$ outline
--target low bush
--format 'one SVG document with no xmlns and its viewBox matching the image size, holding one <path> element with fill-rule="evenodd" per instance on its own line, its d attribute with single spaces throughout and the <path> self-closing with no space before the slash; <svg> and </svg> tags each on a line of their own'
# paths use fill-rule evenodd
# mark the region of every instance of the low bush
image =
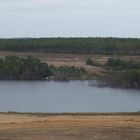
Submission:
<svg viewBox="0 0 140 140">
<path fill-rule="evenodd" d="M 130 69 L 140 69 L 140 62 L 138 61 L 133 61 L 131 60 L 127 61 L 119 59 L 109 58 L 107 63 L 106 66 L 108 66 L 115 70 L 119 70 Z"/>
</svg>

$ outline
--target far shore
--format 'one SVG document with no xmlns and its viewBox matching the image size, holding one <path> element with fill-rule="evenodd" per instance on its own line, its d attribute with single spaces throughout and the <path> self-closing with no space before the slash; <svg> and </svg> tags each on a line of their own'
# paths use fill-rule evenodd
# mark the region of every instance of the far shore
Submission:
<svg viewBox="0 0 140 140">
<path fill-rule="evenodd" d="M 20 115 L 24 115 L 39 116 L 39 117 L 43 116 L 41 117 L 45 116 L 43 117 L 48 116 L 118 116 L 116 115 L 120 116 L 121 114 L 121 116 L 136 115 L 140 115 L 140 111 L 138 112 L 118 112 L 112 113 L 114 112 L 106 113 L 90 112 L 58 112 L 60 113 L 56 112 L 52 113 L 52 112 L 43 113 L 39 112 L 14 112 L 10 111 L 8 112 L 0 112 L 0 116 L 2 114 L 9 115 L 13 114 Z"/>
</svg>

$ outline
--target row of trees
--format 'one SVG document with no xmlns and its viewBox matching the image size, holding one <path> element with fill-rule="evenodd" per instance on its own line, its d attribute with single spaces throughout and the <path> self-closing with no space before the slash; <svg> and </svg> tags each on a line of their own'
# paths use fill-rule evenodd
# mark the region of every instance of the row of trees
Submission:
<svg viewBox="0 0 140 140">
<path fill-rule="evenodd" d="M 39 52 L 56 53 L 73 53 L 92 54 L 117 54 L 136 55 L 140 55 L 140 39 L 124 38 L 40 38 L 36 39 L 28 38 L 25 38 L 21 39 L 0 39 L 0 51 L 20 51 L 18 52 L 27 51 Z"/>
<path fill-rule="evenodd" d="M 133 88 L 140 89 L 140 70 L 124 70 L 122 71 L 112 71 L 108 73 L 103 76 L 101 81 L 99 81 L 99 85 L 104 86 L 108 86 L 122 88 Z"/>
<path fill-rule="evenodd" d="M 113 87 L 126 88 L 135 88 L 140 89 L 140 62 L 138 61 L 128 61 L 119 59 L 111 58 L 109 58 L 107 64 L 103 67 L 106 68 L 107 72 L 101 77 L 101 81 L 98 83 L 101 85 L 105 85 Z"/>
<path fill-rule="evenodd" d="M 0 80 L 40 80 L 44 79 L 52 74 L 51 70 L 46 63 L 41 63 L 40 60 L 37 59 L 32 57 L 29 57 L 25 59 L 19 57 L 13 56 L 7 56 L 5 59 L 1 58 L 0 59 Z"/>
</svg>

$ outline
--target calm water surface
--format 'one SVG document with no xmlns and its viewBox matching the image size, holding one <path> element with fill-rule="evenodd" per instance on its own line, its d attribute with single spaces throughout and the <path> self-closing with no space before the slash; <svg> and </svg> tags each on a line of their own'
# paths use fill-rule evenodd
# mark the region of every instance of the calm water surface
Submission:
<svg viewBox="0 0 140 140">
<path fill-rule="evenodd" d="M 60 82 L 56 82 L 38 81 L 34 82 L 32 81 L 26 82 L 28 81 L 0 81 L 0 111 L 3 112 L 11 111 L 24 112 L 127 112 L 140 111 L 140 91 L 136 90 L 129 90 L 119 89 L 105 88 L 91 87 L 89 81 L 80 81 Z"/>
</svg>

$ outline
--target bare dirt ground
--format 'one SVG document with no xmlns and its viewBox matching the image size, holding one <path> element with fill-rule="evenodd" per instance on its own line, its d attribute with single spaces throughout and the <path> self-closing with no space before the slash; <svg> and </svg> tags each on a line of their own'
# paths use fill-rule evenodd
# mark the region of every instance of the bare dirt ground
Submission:
<svg viewBox="0 0 140 140">
<path fill-rule="evenodd" d="M 108 58 L 112 57 L 112 55 L 94 55 L 78 54 L 67 54 L 45 53 L 41 53 L 25 52 L 4 52 L 0 51 L 0 57 L 6 57 L 4 56 L 14 55 L 22 57 L 33 56 L 37 57 L 38 58 L 42 61 L 54 66 L 58 67 L 63 66 L 74 66 L 78 68 L 82 67 L 88 72 L 96 74 L 101 73 L 105 70 L 103 69 L 98 67 L 86 65 L 86 59 L 89 57 L 93 59 L 93 60 L 98 62 L 102 64 L 105 64 L 107 62 Z M 140 61 L 140 56 L 126 56 L 120 55 L 122 56 L 113 56 L 121 59 L 130 60 Z"/>
<path fill-rule="evenodd" d="M 25 114 L 5 114 L 1 113 L 0 116 L 0 140 L 140 140 L 140 115 L 56 115 L 49 116 L 45 115 L 41 116 Z"/>
</svg>

